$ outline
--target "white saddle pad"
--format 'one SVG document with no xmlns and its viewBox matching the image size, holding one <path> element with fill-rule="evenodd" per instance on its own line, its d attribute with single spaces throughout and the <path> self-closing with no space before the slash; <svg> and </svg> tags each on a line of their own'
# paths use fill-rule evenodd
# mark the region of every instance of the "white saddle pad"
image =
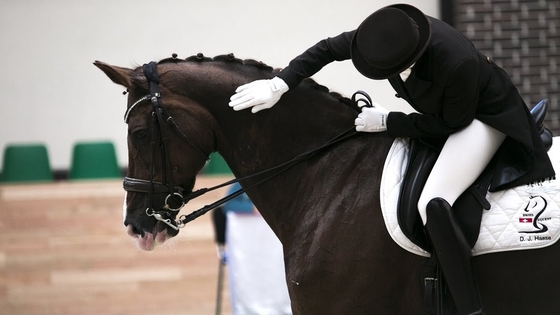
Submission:
<svg viewBox="0 0 560 315">
<path fill-rule="evenodd" d="M 491 205 L 491 210 L 483 210 L 480 232 L 478 240 L 473 249 L 473 255 L 478 255 L 496 252 L 515 250 L 540 248 L 554 244 L 560 236 L 560 183 L 555 179 L 493 193 L 488 193 L 486 197 Z M 381 203 L 382 211 L 388 231 L 395 242 L 405 249 L 413 253 L 424 256 L 431 255 L 413 243 L 404 235 L 399 226 L 396 214 L 399 194 L 407 165 L 409 144 L 408 139 L 396 139 L 392 146 L 386 160 L 381 181 Z M 552 147 L 549 151 L 549 156 L 558 174 L 557 166 L 560 162 L 560 147 L 557 143 L 560 139 L 555 137 Z"/>
</svg>

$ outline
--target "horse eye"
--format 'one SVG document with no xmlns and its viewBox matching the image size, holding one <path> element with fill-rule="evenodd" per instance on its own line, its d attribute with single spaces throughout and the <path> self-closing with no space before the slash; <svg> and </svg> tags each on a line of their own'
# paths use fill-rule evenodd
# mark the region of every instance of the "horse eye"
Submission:
<svg viewBox="0 0 560 315">
<path fill-rule="evenodd" d="M 147 134 L 147 131 L 145 130 L 140 130 L 135 133 L 135 137 L 140 140 L 145 138 Z"/>
</svg>

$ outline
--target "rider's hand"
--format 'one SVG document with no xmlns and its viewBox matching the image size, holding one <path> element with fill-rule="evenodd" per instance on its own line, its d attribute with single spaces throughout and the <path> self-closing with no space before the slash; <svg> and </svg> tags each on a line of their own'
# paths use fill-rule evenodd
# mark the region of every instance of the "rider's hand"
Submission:
<svg viewBox="0 0 560 315">
<path fill-rule="evenodd" d="M 283 80 L 275 76 L 273 79 L 267 80 L 257 80 L 241 86 L 236 89 L 235 93 L 230 99 L 229 106 L 237 111 L 252 107 L 252 113 L 256 113 L 261 110 L 271 108 L 279 100 L 283 93 L 287 92 L 289 88 Z"/>
<path fill-rule="evenodd" d="M 379 132 L 387 130 L 387 118 L 389 111 L 380 105 L 375 103 L 374 102 L 373 107 L 362 107 L 362 111 L 355 120 L 356 131 L 363 132 Z"/>
</svg>

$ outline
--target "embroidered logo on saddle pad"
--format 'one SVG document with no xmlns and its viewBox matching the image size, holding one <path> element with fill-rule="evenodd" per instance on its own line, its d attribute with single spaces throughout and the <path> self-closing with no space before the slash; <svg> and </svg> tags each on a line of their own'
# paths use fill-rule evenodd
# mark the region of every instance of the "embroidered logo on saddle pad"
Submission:
<svg viewBox="0 0 560 315">
<path fill-rule="evenodd" d="M 556 180 L 549 180 L 519 187 L 503 191 L 487 194 L 487 198 L 491 205 L 491 209 L 483 212 L 480 232 L 478 240 L 473 249 L 473 255 L 478 255 L 496 252 L 515 250 L 540 248 L 554 244 L 560 237 L 560 183 Z M 429 256 L 429 253 L 420 248 L 409 240 L 400 229 L 396 215 L 399 193 L 407 163 L 408 155 L 408 139 L 396 139 L 386 159 L 381 184 L 381 206 L 387 229 L 395 242 L 405 249 L 413 253 L 424 256 Z M 560 149 L 558 145 L 553 145 L 549 152 L 549 156 L 557 172 L 560 161 Z"/>
</svg>

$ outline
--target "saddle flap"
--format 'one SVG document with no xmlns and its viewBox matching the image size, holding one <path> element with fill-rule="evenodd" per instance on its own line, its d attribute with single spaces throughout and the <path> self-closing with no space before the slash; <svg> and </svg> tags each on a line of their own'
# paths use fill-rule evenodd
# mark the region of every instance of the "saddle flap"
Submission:
<svg viewBox="0 0 560 315">
<path fill-rule="evenodd" d="M 418 140 L 412 140 L 410 145 L 409 158 L 409 162 L 399 197 L 397 212 L 397 217 L 399 225 L 402 231 L 412 242 L 426 251 L 430 251 L 429 241 L 424 232 L 424 226 L 418 211 L 417 204 L 424 185 L 439 155 L 439 151 L 431 147 L 424 144 Z M 479 177 L 454 203 L 454 213 L 469 245 L 473 247 L 477 240 L 479 234 L 483 208 L 489 209 L 489 204 L 485 197 L 493 173 L 491 164 Z"/>
<path fill-rule="evenodd" d="M 436 161 L 439 153 L 431 148 L 423 144 L 418 140 L 411 140 L 409 148 L 409 162 L 405 174 L 399 197 L 397 212 L 397 217 L 399 225 L 404 235 L 408 237 L 411 241 L 423 249 L 429 251 L 430 247 L 423 228 L 423 223 L 418 212 L 417 204 L 426 180 L 430 173 L 432 168 Z"/>
</svg>

